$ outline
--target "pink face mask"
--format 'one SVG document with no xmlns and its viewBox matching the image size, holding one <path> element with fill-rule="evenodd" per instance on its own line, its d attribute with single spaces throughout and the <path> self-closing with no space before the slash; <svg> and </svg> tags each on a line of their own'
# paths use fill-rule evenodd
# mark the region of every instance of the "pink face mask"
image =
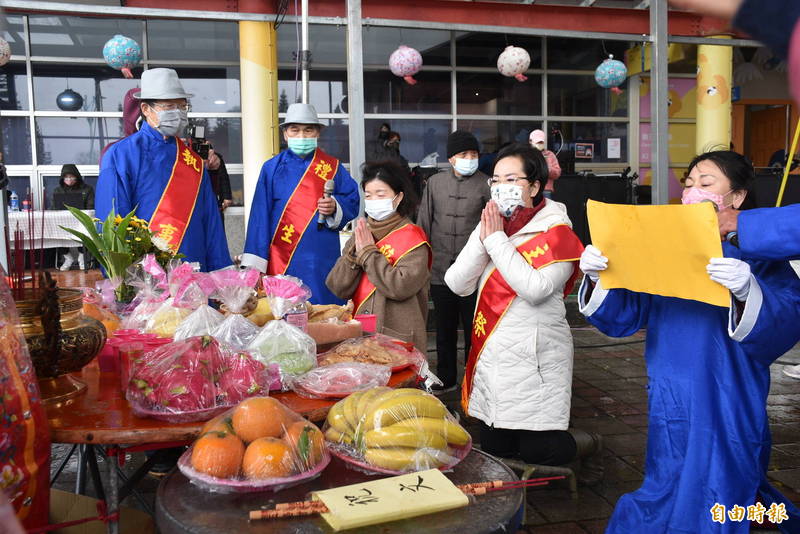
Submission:
<svg viewBox="0 0 800 534">
<path fill-rule="evenodd" d="M 682 193 L 682 204 L 686 205 L 699 203 L 705 201 L 711 201 L 718 207 L 718 211 L 721 211 L 729 207 L 724 204 L 724 199 L 730 192 L 723 195 L 696 187 L 686 187 Z"/>
</svg>

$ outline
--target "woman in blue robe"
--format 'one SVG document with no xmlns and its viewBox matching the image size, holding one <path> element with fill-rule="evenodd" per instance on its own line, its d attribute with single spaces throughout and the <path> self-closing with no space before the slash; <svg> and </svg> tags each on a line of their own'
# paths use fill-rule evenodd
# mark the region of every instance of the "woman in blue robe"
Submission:
<svg viewBox="0 0 800 534">
<path fill-rule="evenodd" d="M 784 326 L 800 323 L 800 282 L 788 262 L 742 261 L 740 251 L 724 241 L 722 258 L 713 258 L 708 267 L 710 277 L 731 290 L 732 304 L 730 310 L 695 301 L 601 287 L 597 273 L 607 267 L 607 259 L 593 246 L 581 257 L 581 268 L 586 274 L 579 292 L 580 311 L 602 332 L 613 337 L 629 336 L 645 326 L 648 330 L 645 353 L 648 375 L 649 421 L 644 483 L 638 490 L 620 497 L 605 532 L 613 534 L 650 533 L 748 533 L 750 528 L 748 513 L 762 511 L 755 503 L 763 505 L 763 522 L 784 516 L 777 526 L 784 533 L 800 533 L 800 511 L 766 480 L 771 442 L 766 406 L 770 383 L 770 364 L 794 345 L 794 335 Z M 739 155 L 725 150 L 700 155 L 690 164 L 683 203 L 711 200 L 722 209 L 754 206 L 752 191 L 754 177 L 752 166 Z M 713 521 L 722 509 L 724 522 Z M 738 511 L 745 515 L 736 522 Z"/>
</svg>

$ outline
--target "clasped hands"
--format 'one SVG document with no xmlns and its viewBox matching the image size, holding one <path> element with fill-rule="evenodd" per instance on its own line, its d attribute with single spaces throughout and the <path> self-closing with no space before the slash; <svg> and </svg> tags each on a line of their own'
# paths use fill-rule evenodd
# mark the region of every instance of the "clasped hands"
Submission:
<svg viewBox="0 0 800 534">
<path fill-rule="evenodd" d="M 482 242 L 490 235 L 498 231 L 503 231 L 503 219 L 495 202 L 490 200 L 482 211 L 481 216 L 480 233 L 479 237 Z"/>
<path fill-rule="evenodd" d="M 724 258 L 711 258 L 706 270 L 711 280 L 720 284 L 727 288 L 738 301 L 745 301 L 749 293 L 751 274 L 750 266 L 741 260 L 722 257 Z M 598 281 L 600 272 L 608 268 L 608 260 L 594 245 L 588 245 L 582 254 L 580 260 L 579 267 L 594 284 Z"/>
</svg>

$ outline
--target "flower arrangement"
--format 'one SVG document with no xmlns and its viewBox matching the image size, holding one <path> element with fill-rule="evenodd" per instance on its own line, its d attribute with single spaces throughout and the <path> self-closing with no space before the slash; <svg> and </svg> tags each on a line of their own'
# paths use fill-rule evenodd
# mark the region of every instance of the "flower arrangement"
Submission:
<svg viewBox="0 0 800 534">
<path fill-rule="evenodd" d="M 150 230 L 148 222 L 135 216 L 135 209 L 123 217 L 111 210 L 104 221 L 91 217 L 79 209 L 67 206 L 70 212 L 85 228 L 85 232 L 64 227 L 60 227 L 76 237 L 102 266 L 108 278 L 119 283 L 116 291 L 118 301 L 125 302 L 131 300 L 133 290 L 123 282 L 128 268 L 148 254 L 153 254 L 160 265 L 165 268 L 172 259 L 185 257 L 181 254 L 176 254 L 164 239 L 157 236 Z"/>
</svg>

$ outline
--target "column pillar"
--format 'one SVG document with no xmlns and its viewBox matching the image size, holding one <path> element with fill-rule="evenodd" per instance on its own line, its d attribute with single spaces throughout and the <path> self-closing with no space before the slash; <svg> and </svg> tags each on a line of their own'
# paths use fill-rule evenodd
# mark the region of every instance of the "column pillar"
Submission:
<svg viewBox="0 0 800 534">
<path fill-rule="evenodd" d="M 731 98 L 732 76 L 732 46 L 699 45 L 697 53 L 697 100 L 696 123 L 696 153 L 698 154 L 711 150 L 728 149 L 731 141 L 732 109 Z M 712 38 L 725 39 L 731 39 L 726 35 L 719 35 Z"/>
</svg>

